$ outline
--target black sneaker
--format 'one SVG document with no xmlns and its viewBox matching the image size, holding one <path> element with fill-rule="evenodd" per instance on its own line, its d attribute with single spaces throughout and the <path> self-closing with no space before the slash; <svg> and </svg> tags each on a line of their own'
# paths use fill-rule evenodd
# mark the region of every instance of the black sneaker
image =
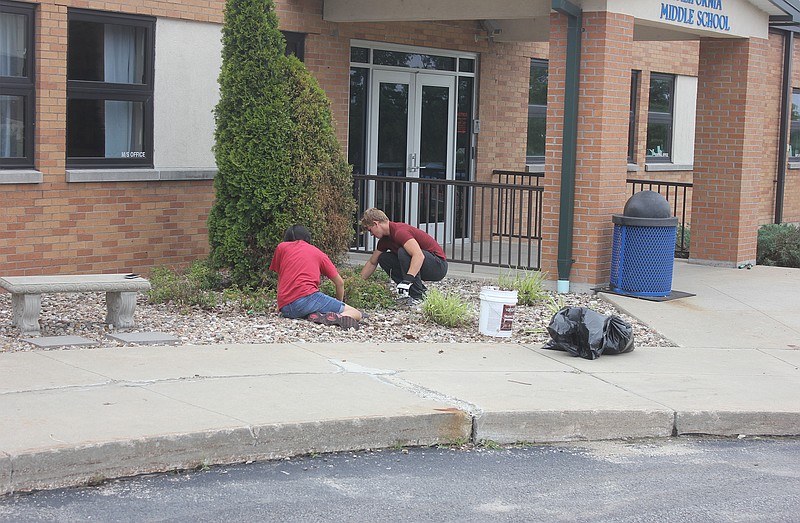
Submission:
<svg viewBox="0 0 800 523">
<path fill-rule="evenodd" d="M 410 308 L 415 308 L 419 310 L 421 306 L 424 301 L 424 297 L 413 297 L 409 296 L 402 301 L 402 303 Z"/>
</svg>

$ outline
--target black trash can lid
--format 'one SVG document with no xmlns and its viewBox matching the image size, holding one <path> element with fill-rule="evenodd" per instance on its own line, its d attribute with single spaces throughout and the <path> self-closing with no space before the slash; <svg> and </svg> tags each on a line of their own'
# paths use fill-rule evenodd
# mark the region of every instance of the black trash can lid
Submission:
<svg viewBox="0 0 800 523">
<path fill-rule="evenodd" d="M 628 217 L 645 218 L 667 218 L 672 217 L 672 214 L 669 203 L 664 196 L 654 191 L 648 190 L 636 193 L 630 197 L 624 206 L 623 215 Z"/>
<path fill-rule="evenodd" d="M 647 226 L 651 227 L 664 226 L 677 226 L 678 221 L 677 218 L 672 216 L 670 205 L 664 196 L 654 191 L 646 190 L 637 193 L 630 197 L 624 206 L 623 215 L 613 215 L 612 218 L 613 223 L 632 226 Z"/>
</svg>

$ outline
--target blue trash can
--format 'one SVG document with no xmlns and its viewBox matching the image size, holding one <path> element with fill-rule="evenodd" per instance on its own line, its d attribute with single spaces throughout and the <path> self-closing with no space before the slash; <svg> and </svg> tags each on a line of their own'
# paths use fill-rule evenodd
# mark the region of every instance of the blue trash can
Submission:
<svg viewBox="0 0 800 523">
<path fill-rule="evenodd" d="M 661 194 L 653 191 L 642 191 L 633 195 L 626 203 L 622 215 L 612 215 L 614 226 L 610 291 L 631 296 L 660 297 L 668 296 L 671 292 L 676 234 L 678 219 L 672 215 L 669 203 Z"/>
</svg>

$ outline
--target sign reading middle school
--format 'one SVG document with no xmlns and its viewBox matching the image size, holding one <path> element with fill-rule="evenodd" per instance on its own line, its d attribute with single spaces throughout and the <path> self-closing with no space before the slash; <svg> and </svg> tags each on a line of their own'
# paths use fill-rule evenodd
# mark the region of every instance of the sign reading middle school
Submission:
<svg viewBox="0 0 800 523">
<path fill-rule="evenodd" d="M 701 37 L 768 38 L 769 14 L 758 6 L 769 3 L 758 0 L 605 0 L 608 11 L 626 14 L 634 17 L 635 23 L 646 38 L 648 28 L 659 28 Z"/>
<path fill-rule="evenodd" d="M 729 15 L 723 13 L 723 4 L 722 0 L 678 0 L 672 3 L 666 2 L 661 2 L 660 19 L 669 21 L 707 29 L 711 29 L 719 31 L 730 32 L 730 22 Z"/>
</svg>

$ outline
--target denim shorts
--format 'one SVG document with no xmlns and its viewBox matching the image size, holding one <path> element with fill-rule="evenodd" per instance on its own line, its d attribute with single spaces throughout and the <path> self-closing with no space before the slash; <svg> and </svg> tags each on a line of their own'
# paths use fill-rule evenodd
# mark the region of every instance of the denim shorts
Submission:
<svg viewBox="0 0 800 523">
<path fill-rule="evenodd" d="M 291 318 L 299 318 L 304 317 L 314 312 L 333 312 L 340 313 L 344 311 L 345 303 L 318 291 L 307 296 L 298 299 L 282 307 L 281 312 L 284 317 Z"/>
</svg>

